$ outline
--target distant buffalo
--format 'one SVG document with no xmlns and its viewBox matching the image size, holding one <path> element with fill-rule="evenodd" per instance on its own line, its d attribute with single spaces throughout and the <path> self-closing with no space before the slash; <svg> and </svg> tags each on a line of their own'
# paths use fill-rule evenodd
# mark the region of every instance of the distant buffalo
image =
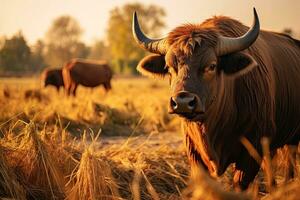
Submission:
<svg viewBox="0 0 300 200">
<path fill-rule="evenodd" d="M 41 79 L 42 83 L 46 88 L 49 84 L 50 85 L 54 86 L 59 92 L 60 87 L 64 87 L 64 84 L 62 74 L 62 70 L 60 69 L 46 69 L 42 74 Z"/>
<path fill-rule="evenodd" d="M 110 82 L 113 74 L 112 71 L 109 66 L 106 62 L 96 62 L 87 60 L 79 59 L 72 59 L 72 60 L 65 64 L 62 70 L 63 79 L 64 85 L 67 95 L 73 94 L 72 95 L 76 96 L 76 90 L 79 84 L 80 85 L 93 88 L 102 84 L 107 92 L 111 89 L 111 84 Z"/>
</svg>

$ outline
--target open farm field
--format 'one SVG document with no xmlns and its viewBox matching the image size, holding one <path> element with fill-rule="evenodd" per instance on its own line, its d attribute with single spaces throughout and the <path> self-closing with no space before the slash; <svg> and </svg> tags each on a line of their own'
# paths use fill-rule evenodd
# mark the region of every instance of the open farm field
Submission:
<svg viewBox="0 0 300 200">
<path fill-rule="evenodd" d="M 129 199 L 238 199 L 298 199 L 300 194 L 299 173 L 299 160 L 293 160 L 294 178 L 290 180 L 285 180 L 285 163 L 289 156 L 286 151 L 280 151 L 276 158 L 270 163 L 273 170 L 271 176 L 275 177 L 277 185 L 269 189 L 264 177 L 271 174 L 268 167 L 261 171 L 255 181 L 246 193 L 232 193 L 232 167 L 229 168 L 223 176 L 214 181 L 201 170 L 190 178 L 190 166 L 185 151 L 184 137 L 181 133 L 180 118 L 167 113 L 167 108 L 169 93 L 167 80 L 159 81 L 142 78 L 115 78 L 112 83 L 112 90 L 106 94 L 102 87 L 91 89 L 79 87 L 76 97 L 67 97 L 62 90 L 57 93 L 55 89 L 50 87 L 41 89 L 39 79 L 28 78 L 0 79 L 0 198 L 11 199 Z"/>
</svg>

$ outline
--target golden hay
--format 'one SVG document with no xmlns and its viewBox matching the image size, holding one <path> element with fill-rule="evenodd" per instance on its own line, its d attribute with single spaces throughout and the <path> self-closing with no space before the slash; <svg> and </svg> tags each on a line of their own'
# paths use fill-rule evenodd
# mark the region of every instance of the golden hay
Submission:
<svg viewBox="0 0 300 200">
<path fill-rule="evenodd" d="M 288 200 L 298 200 L 300 195 L 300 182 L 299 180 L 295 180 L 295 181 L 289 183 L 276 189 L 273 193 L 269 194 L 262 198 L 262 200 L 283 200 L 281 199 Z"/>
<path fill-rule="evenodd" d="M 38 101 L 49 101 L 48 97 L 41 92 L 40 90 L 34 89 L 29 89 L 25 91 L 24 96 L 24 97 L 26 100 L 31 99 L 36 99 Z"/>
<path fill-rule="evenodd" d="M 192 181 L 190 182 L 189 186 L 184 192 L 183 197 L 184 199 L 197 200 L 249 200 L 254 199 L 253 196 L 243 192 L 238 192 L 226 191 L 224 190 L 222 185 L 214 180 L 210 177 L 208 175 L 203 169 L 204 168 L 200 167 L 197 170 L 196 167 L 193 171 Z"/>
<path fill-rule="evenodd" d="M 49 154 L 44 143 L 40 139 L 38 135 L 37 131 L 32 123 L 26 125 L 26 128 L 18 135 L 14 137 L 8 141 L 2 141 L 2 145 L 4 145 L 6 152 L 5 154 L 7 158 L 8 165 L 12 167 L 17 176 L 17 178 L 20 183 L 26 191 L 26 196 L 31 199 L 55 199 L 62 198 L 64 193 L 63 191 L 64 183 L 63 176 L 56 166 L 56 158 Z"/>
<path fill-rule="evenodd" d="M 4 94 L 0 93 L 0 132 L 4 135 L 0 140 L 0 145 L 3 149 L 2 159 L 0 154 L 0 182 L 2 173 L 5 182 L 1 184 L 9 189 L 5 198 L 24 199 L 26 194 L 28 199 L 98 199 L 139 199 L 143 200 L 158 199 L 225 199 L 236 198 L 241 199 L 248 198 L 273 200 L 282 199 L 293 200 L 300 196 L 299 192 L 299 159 L 292 162 L 295 178 L 285 181 L 282 175 L 284 159 L 292 157 L 285 154 L 279 154 L 279 162 L 272 162 L 268 159 L 267 167 L 259 173 L 251 189 L 247 190 L 248 195 L 241 193 L 225 192 L 233 189 L 232 182 L 232 168 L 226 171 L 225 175 L 217 180 L 221 185 L 202 172 L 192 179 L 189 178 L 190 169 L 179 129 L 179 119 L 167 114 L 168 92 L 167 82 L 157 82 L 153 80 L 129 78 L 131 79 L 113 79 L 113 90 L 107 94 L 97 88 L 92 91 L 79 87 L 77 98 L 66 98 L 63 93 L 57 94 L 54 88 L 47 88 L 42 91 L 38 88 L 35 79 L 10 79 L 0 83 L 0 92 L 6 87 L 10 97 L 5 99 Z M 103 138 L 84 142 L 76 140 L 71 136 L 81 137 L 83 133 L 98 131 L 101 128 Z M 24 95 L 26 90 L 39 91 L 46 98 L 31 97 L 25 100 Z M 273 187 L 262 178 L 265 173 L 269 176 L 268 180 L 275 178 L 278 185 Z M 244 141 L 247 148 L 258 161 L 263 159 Z M 272 192 L 266 193 L 266 184 Z M 274 173 L 269 172 L 274 169 Z"/>
<path fill-rule="evenodd" d="M 77 200 L 81 199 L 88 200 L 110 200 L 121 199 L 118 193 L 118 189 L 111 172 L 110 167 L 106 161 L 102 158 L 97 156 L 94 149 L 93 144 L 90 144 L 84 151 L 81 157 L 80 163 L 76 172 L 71 178 L 70 183 L 75 182 L 72 188 L 67 195 L 67 199 L 72 200 Z"/>
<path fill-rule="evenodd" d="M 55 126 L 53 130 L 50 131 L 46 130 L 46 125 L 43 130 L 40 135 L 41 135 L 41 139 L 47 147 L 48 153 L 52 155 L 52 156 L 56 158 L 57 165 L 59 169 L 65 176 L 65 182 L 67 182 L 69 178 L 68 177 L 72 172 L 79 162 L 77 161 L 80 157 L 81 153 L 80 151 L 76 149 L 75 144 L 76 140 L 74 140 L 71 136 L 66 130 L 61 128 L 62 127 Z"/>
<path fill-rule="evenodd" d="M 0 148 L 0 198 L 4 198 L 4 197 L 8 198 L 12 198 L 18 200 L 25 200 L 25 192 L 24 190 L 17 180 L 17 178 L 14 173 L 8 165 L 5 157 L 4 157 L 2 148 Z"/>
<path fill-rule="evenodd" d="M 111 146 L 107 149 L 100 150 L 99 154 L 109 159 L 110 166 L 118 184 L 121 197 L 125 199 L 180 199 L 180 191 L 186 186 L 187 174 L 187 160 L 183 151 L 182 147 L 176 148 L 177 149 L 170 148 L 165 144 L 161 143 L 161 146 L 153 147 L 153 145 L 150 151 L 148 144 L 151 146 L 149 136 L 145 141 L 138 137 L 115 146 Z"/>
</svg>

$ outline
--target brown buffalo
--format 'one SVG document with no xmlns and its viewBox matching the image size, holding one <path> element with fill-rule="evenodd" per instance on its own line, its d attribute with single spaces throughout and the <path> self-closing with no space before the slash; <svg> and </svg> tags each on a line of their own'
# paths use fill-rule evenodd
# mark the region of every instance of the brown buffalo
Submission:
<svg viewBox="0 0 300 200">
<path fill-rule="evenodd" d="M 78 84 L 86 87 L 93 87 L 91 88 L 101 85 L 103 85 L 106 91 L 109 91 L 111 88 L 111 84 L 110 82 L 113 74 L 112 71 L 107 63 L 103 62 L 94 62 L 86 60 L 80 59 L 74 59 L 64 65 L 63 70 L 63 79 L 67 95 L 73 94 L 75 97 Z"/>
<path fill-rule="evenodd" d="M 42 74 L 41 77 L 42 84 L 46 87 L 49 85 L 50 85 L 54 86 L 57 90 L 59 92 L 60 87 L 64 87 L 64 84 L 62 74 L 62 70 L 60 69 L 45 69 Z"/>
<path fill-rule="evenodd" d="M 176 28 L 168 34 L 167 38 L 155 39 L 150 39 L 141 30 L 135 12 L 133 20 L 133 34 L 135 39 L 140 46 L 153 54 L 145 57 L 138 65 L 137 70 L 146 75 L 170 78 L 171 95 L 169 103 L 169 112 L 177 114 L 183 118 L 183 130 L 185 134 L 188 156 L 192 164 L 203 164 L 212 176 L 218 176 L 224 173 L 230 163 L 235 163 L 236 169 L 234 180 L 235 184 L 245 189 L 254 178 L 259 170 L 260 166 L 250 155 L 242 144 L 240 138 L 245 137 L 262 155 L 261 138 L 265 136 L 269 138 L 271 151 L 286 144 L 298 144 L 300 136 L 300 41 L 283 34 L 260 30 L 259 19 L 254 8 L 254 23 L 250 29 L 236 20 L 222 16 L 209 19 L 200 24 L 187 24 Z"/>
</svg>

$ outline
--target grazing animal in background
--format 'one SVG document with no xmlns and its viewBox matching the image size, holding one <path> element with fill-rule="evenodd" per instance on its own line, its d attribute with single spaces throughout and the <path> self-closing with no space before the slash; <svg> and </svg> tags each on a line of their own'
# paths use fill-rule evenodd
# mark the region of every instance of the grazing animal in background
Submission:
<svg viewBox="0 0 300 200">
<path fill-rule="evenodd" d="M 261 137 L 268 137 L 270 141 L 270 147 L 272 151 L 286 144 L 297 145 L 300 138 L 300 41 L 283 34 L 260 30 L 259 19 L 254 8 L 254 24 L 249 28 L 238 21 L 229 17 L 221 16 L 208 19 L 201 24 L 188 24 L 177 27 L 164 38 L 158 39 L 151 39 L 144 34 L 139 25 L 136 13 L 133 18 L 133 35 L 137 43 L 146 50 L 155 54 L 147 56 L 140 61 L 136 69 L 145 75 L 155 77 L 170 77 L 171 96 L 169 102 L 169 112 L 179 115 L 183 120 L 183 130 L 185 134 L 188 156 L 192 165 L 203 165 L 213 177 L 222 175 L 231 162 L 235 164 L 234 184 L 245 190 L 251 181 L 252 182 L 260 168 L 260 164 L 253 159 L 241 142 L 242 137 L 246 138 L 262 156 Z"/>
<path fill-rule="evenodd" d="M 9 88 L 5 87 L 3 90 L 3 96 L 6 98 L 10 98 L 11 96 L 11 94 Z"/>
<path fill-rule="evenodd" d="M 46 87 L 49 85 L 50 85 L 54 86 L 57 90 L 58 93 L 60 88 L 60 87 L 64 87 L 64 84 L 62 74 L 62 70 L 60 69 L 45 69 L 42 74 L 41 77 L 42 84 Z"/>
<path fill-rule="evenodd" d="M 79 84 L 80 85 L 93 88 L 103 84 L 106 91 L 111 90 L 111 81 L 113 73 L 109 66 L 106 62 L 98 62 L 81 59 L 73 59 L 65 64 L 62 70 L 64 85 L 67 95 L 73 94 L 72 95 L 76 96 L 76 90 Z"/>
<path fill-rule="evenodd" d="M 35 99 L 39 101 L 47 101 L 49 100 L 48 96 L 44 95 L 40 90 L 36 89 L 29 89 L 25 90 L 24 94 L 24 98 L 27 100 L 31 99 Z"/>
</svg>

